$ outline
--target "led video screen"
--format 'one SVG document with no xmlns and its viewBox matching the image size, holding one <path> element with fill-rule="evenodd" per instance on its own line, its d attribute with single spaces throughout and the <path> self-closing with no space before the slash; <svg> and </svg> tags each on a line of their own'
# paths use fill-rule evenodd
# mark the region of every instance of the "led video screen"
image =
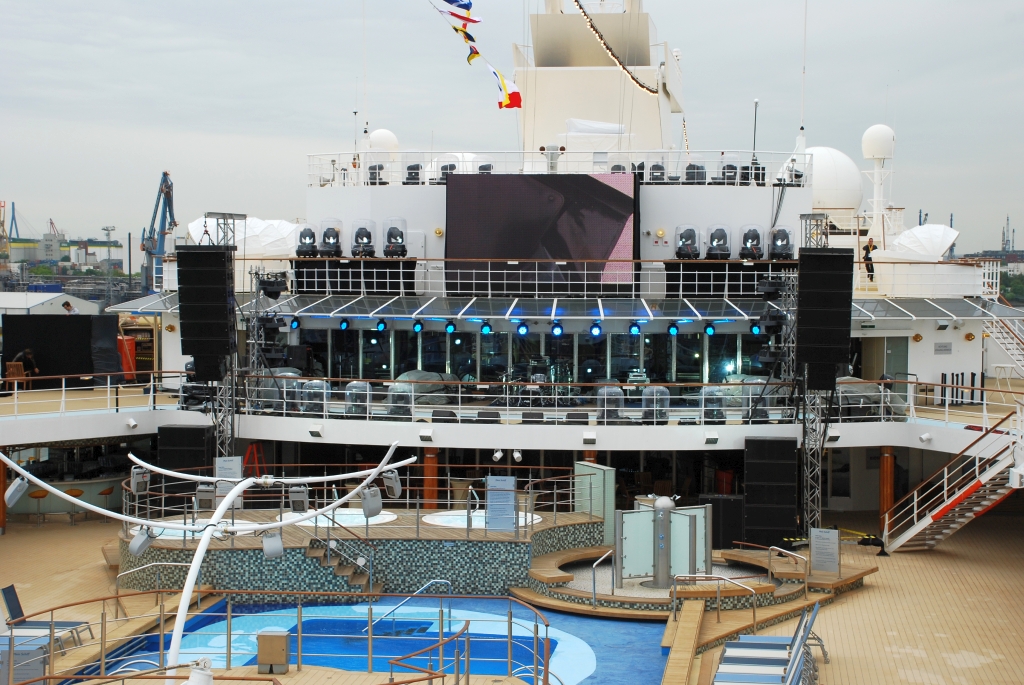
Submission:
<svg viewBox="0 0 1024 685">
<path fill-rule="evenodd" d="M 502 265 L 500 270 L 510 274 L 509 292 L 515 295 L 519 283 L 528 289 L 547 283 L 549 293 L 578 289 L 614 291 L 633 284 L 633 265 L 628 262 L 602 264 L 600 260 L 630 260 L 634 257 L 635 182 L 633 174 L 572 174 L 526 175 L 455 174 L 447 177 L 447 224 L 446 255 L 449 259 L 522 261 L 512 265 Z M 469 292 L 479 289 L 480 273 L 488 267 L 480 262 L 448 262 L 447 268 L 449 288 Z M 493 266 L 489 280 L 495 280 Z"/>
</svg>

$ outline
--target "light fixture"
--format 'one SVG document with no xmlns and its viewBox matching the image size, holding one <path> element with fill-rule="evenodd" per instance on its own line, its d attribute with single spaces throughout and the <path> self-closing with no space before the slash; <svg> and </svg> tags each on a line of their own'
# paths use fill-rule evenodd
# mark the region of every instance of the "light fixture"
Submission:
<svg viewBox="0 0 1024 685">
<path fill-rule="evenodd" d="M 709 323 L 704 325 L 704 333 L 709 336 L 713 336 L 715 333 L 715 326 Z"/>
<path fill-rule="evenodd" d="M 964 335 L 966 341 L 970 342 L 974 340 L 975 340 L 976 337 L 974 333 L 970 332 L 969 332 Z"/>
<path fill-rule="evenodd" d="M 138 423 L 132 418 L 128 418 L 126 422 L 126 424 L 130 429 L 134 429 L 138 427 Z"/>
<path fill-rule="evenodd" d="M 412 328 L 413 332 L 418 333 L 422 332 L 424 326 L 422 321 L 418 320 L 414 320 Z"/>
<path fill-rule="evenodd" d="M 503 456 L 503 452 L 499 449 L 494 452 L 492 457 L 493 461 L 497 462 L 500 461 Z"/>
<path fill-rule="evenodd" d="M 719 441 L 719 436 L 717 432 L 712 431 L 708 431 L 704 433 L 705 440 L 705 444 L 717 444 Z"/>
<path fill-rule="evenodd" d="M 839 441 L 841 436 L 839 432 L 835 430 L 831 430 L 827 435 L 826 440 L 827 443 L 834 443 Z"/>
<path fill-rule="evenodd" d="M 927 443 L 931 441 L 932 437 L 929 433 L 925 433 L 921 435 L 918 438 L 921 443 Z"/>
<path fill-rule="evenodd" d="M 378 343 L 378 339 L 375 337 L 371 337 L 369 342 L 370 342 L 371 345 L 377 345 Z"/>
<path fill-rule="evenodd" d="M 444 329 L 447 334 L 455 333 L 457 329 L 454 320 L 449 319 L 446 323 Z"/>
<path fill-rule="evenodd" d="M 453 342 L 456 346 L 460 346 L 462 344 L 462 340 L 461 335 L 460 337 L 456 337 L 453 341 Z"/>
<path fill-rule="evenodd" d="M 150 536 L 150 529 L 146 527 L 141 527 L 139 531 L 135 535 L 129 545 L 128 550 L 130 554 L 137 557 L 142 555 L 149 547 L 155 537 Z"/>
<path fill-rule="evenodd" d="M 259 278 L 258 283 L 259 291 L 269 298 L 276 301 L 283 292 L 287 290 L 287 281 L 284 273 L 277 273 L 275 274 L 267 274 Z"/>
<path fill-rule="evenodd" d="M 4 500 L 7 508 L 11 508 L 21 497 L 30 485 L 26 478 L 18 476 L 8 487 L 5 493 Z"/>
<path fill-rule="evenodd" d="M 526 336 L 529 332 L 529 326 L 524 322 L 522 322 L 517 325 L 517 333 L 521 336 Z"/>
<path fill-rule="evenodd" d="M 383 472 L 382 479 L 384 483 L 387 496 L 393 499 L 400 497 L 402 492 L 402 488 L 401 479 L 397 471 L 393 470 Z"/>
<path fill-rule="evenodd" d="M 292 318 L 292 319 L 289 325 L 290 329 L 295 330 L 299 329 L 301 325 L 300 320 L 297 318 Z"/>
<path fill-rule="evenodd" d="M 381 494 L 379 488 L 374 485 L 369 485 L 360 492 L 362 509 L 365 518 L 370 519 L 377 516 L 381 513 L 383 507 Z"/>
<path fill-rule="evenodd" d="M 513 452 L 513 460 L 518 463 L 522 461 L 522 454 L 520 450 L 516 449 Z"/>
<path fill-rule="evenodd" d="M 146 493 L 149 487 L 151 475 L 150 471 L 140 466 L 132 466 L 130 474 L 130 488 L 132 493 L 136 495 L 141 495 Z"/>
<path fill-rule="evenodd" d="M 266 559 L 276 559 L 284 556 L 284 550 L 282 536 L 280 530 L 273 530 L 265 533 L 262 538 L 263 553 Z"/>
<path fill-rule="evenodd" d="M 292 513 L 302 514 L 307 512 L 309 508 L 309 500 L 308 487 L 303 484 L 298 486 L 294 486 L 289 489 L 289 502 Z"/>
<path fill-rule="evenodd" d="M 201 483 L 196 486 L 195 501 L 195 506 L 197 510 L 204 510 L 211 511 L 216 509 L 216 496 L 215 485 L 208 483 Z"/>
<path fill-rule="evenodd" d="M 591 445 L 596 444 L 597 440 L 596 432 L 583 432 L 583 445 Z"/>
<path fill-rule="evenodd" d="M 937 320 L 936 323 L 936 330 L 941 331 L 947 330 L 949 326 L 949 322 L 944 320 Z"/>
<path fill-rule="evenodd" d="M 350 326 L 350 321 L 346 318 L 342 318 L 339 323 L 339 329 L 343 331 L 347 330 Z"/>
<path fill-rule="evenodd" d="M 760 323 L 755 321 L 750 324 L 750 333 L 753 335 L 758 336 L 762 334 L 762 329 Z"/>
<path fill-rule="evenodd" d="M 379 319 L 376 324 L 375 329 L 379 332 L 384 332 L 387 328 L 387 323 L 384 319 Z"/>
<path fill-rule="evenodd" d="M 492 333 L 493 329 L 490 323 L 486 321 L 481 324 L 481 334 L 487 335 Z"/>
<path fill-rule="evenodd" d="M 630 335 L 639 335 L 641 331 L 640 328 L 640 324 L 635 321 L 630 322 L 628 330 Z"/>
<path fill-rule="evenodd" d="M 919 333 L 917 333 L 912 336 L 912 340 L 915 342 L 920 342 L 923 340 L 923 336 Z"/>
<path fill-rule="evenodd" d="M 678 324 L 674 323 L 670 323 L 667 329 L 667 333 L 672 336 L 676 336 L 678 334 L 679 330 Z"/>
<path fill-rule="evenodd" d="M 551 328 L 551 335 L 555 337 L 559 337 L 564 333 L 564 329 L 561 323 L 556 321 L 553 324 Z"/>
<path fill-rule="evenodd" d="M 311 437 L 319 438 L 323 437 L 323 424 L 315 424 L 309 427 L 309 433 Z"/>
<path fill-rule="evenodd" d="M 424 442 L 432 442 L 432 429 L 421 429 L 419 433 L 419 439 Z"/>
<path fill-rule="evenodd" d="M 735 363 L 733 362 L 729 362 L 725 364 L 725 371 L 729 374 L 733 373 L 735 369 Z"/>
<path fill-rule="evenodd" d="M 602 326 L 597 322 L 593 322 L 590 328 L 590 333 L 592 337 L 599 337 L 602 333 Z"/>
<path fill-rule="evenodd" d="M 572 0 L 578 10 L 582 14 L 586 24 L 608 56 L 616 63 L 624 74 L 636 85 L 643 90 L 650 94 L 658 95 L 659 91 L 658 88 L 649 86 L 640 80 L 622 61 L 614 52 L 602 34 L 595 26 L 591 18 L 579 0 Z"/>
</svg>

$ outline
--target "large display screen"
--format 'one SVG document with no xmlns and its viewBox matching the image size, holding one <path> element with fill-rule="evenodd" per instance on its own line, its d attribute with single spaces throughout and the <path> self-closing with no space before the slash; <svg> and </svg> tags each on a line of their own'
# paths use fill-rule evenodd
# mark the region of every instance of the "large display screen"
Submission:
<svg viewBox="0 0 1024 685">
<path fill-rule="evenodd" d="M 633 282 L 633 266 L 628 263 L 588 263 L 584 260 L 631 260 L 634 252 L 634 176 L 630 174 L 593 174 L 510 175 L 456 174 L 447 177 L 447 223 L 446 256 L 450 259 L 528 261 L 502 268 L 534 273 L 545 272 L 547 280 L 625 285 Z M 448 262 L 448 272 L 467 271 L 477 272 L 484 266 L 471 262 Z"/>
</svg>

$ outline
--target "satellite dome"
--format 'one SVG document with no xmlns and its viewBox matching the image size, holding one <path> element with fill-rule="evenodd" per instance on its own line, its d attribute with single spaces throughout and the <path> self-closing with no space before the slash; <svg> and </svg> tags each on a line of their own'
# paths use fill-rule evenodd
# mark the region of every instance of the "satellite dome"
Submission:
<svg viewBox="0 0 1024 685">
<path fill-rule="evenodd" d="M 806 151 L 812 158 L 813 181 L 812 186 L 813 209 L 828 209 L 849 208 L 858 211 L 863 200 L 862 175 L 855 162 L 841 151 L 827 147 L 810 147 Z"/>
<path fill-rule="evenodd" d="M 399 149 L 399 143 L 397 137 L 390 130 L 384 129 L 376 129 L 369 134 L 369 145 L 370 149 L 378 150 L 395 151 Z"/>
<path fill-rule="evenodd" d="M 895 140 L 895 133 L 891 128 L 883 124 L 878 124 L 870 127 L 863 135 L 862 140 L 862 152 L 865 159 L 891 159 L 893 155 Z"/>
</svg>

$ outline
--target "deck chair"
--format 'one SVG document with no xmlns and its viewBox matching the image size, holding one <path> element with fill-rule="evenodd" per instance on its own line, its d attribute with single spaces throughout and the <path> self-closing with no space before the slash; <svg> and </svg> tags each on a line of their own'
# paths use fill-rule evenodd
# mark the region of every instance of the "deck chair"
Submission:
<svg viewBox="0 0 1024 685">
<path fill-rule="evenodd" d="M 35 620 L 24 621 L 24 613 L 14 585 L 13 584 L 0 590 L 5 607 L 12 627 L 33 628 L 49 628 L 51 622 Z M 54 630 L 70 632 L 79 645 L 82 645 L 81 631 L 88 631 L 91 639 L 95 639 L 90 623 L 78 621 L 54 621 Z"/>
<path fill-rule="evenodd" d="M 16 387 L 19 382 L 23 384 L 26 389 L 31 389 L 31 379 L 25 375 L 23 362 L 6 362 L 4 378 L 7 390 L 10 390 L 12 386 Z"/>
</svg>

